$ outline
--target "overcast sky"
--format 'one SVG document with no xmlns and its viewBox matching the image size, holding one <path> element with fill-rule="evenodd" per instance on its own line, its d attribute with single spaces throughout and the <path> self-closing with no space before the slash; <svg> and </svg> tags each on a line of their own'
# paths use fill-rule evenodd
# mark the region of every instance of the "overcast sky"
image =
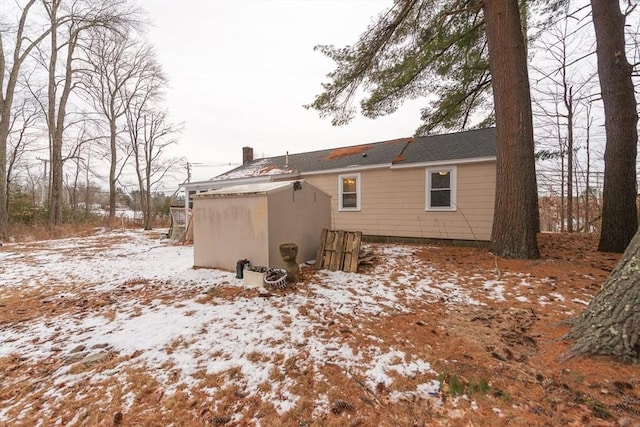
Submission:
<svg viewBox="0 0 640 427">
<path fill-rule="evenodd" d="M 178 145 L 171 153 L 193 163 L 228 166 L 214 168 L 194 164 L 192 180 L 207 179 L 241 162 L 242 146 L 252 146 L 256 157 L 270 156 L 379 141 L 411 136 L 419 124 L 420 101 L 409 102 L 395 114 L 374 120 L 359 117 L 347 126 L 333 127 L 328 119 L 321 119 L 316 111 L 303 109 L 303 105 L 312 102 L 326 76 L 334 67 L 334 62 L 312 48 L 318 44 L 332 44 L 342 46 L 353 43 L 379 13 L 389 7 L 392 2 L 387 0 L 298 0 L 281 1 L 260 0 L 138 0 L 141 7 L 147 11 L 153 25 L 148 36 L 169 79 L 166 100 L 172 119 L 186 124 Z M 186 179 L 186 169 L 183 176 L 175 176 L 180 181 Z"/>
</svg>

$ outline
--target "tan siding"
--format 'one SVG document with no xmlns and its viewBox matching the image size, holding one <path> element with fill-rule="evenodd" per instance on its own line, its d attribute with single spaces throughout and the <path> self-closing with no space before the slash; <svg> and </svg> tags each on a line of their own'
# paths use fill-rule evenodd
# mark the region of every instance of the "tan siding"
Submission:
<svg viewBox="0 0 640 427">
<path fill-rule="evenodd" d="M 426 183 L 426 168 L 391 169 L 387 168 L 361 171 L 361 210 L 357 212 L 338 212 L 338 174 L 315 175 L 304 177 L 311 183 L 332 196 L 332 213 L 334 229 L 358 230 L 369 235 L 478 240 L 490 240 L 493 217 L 495 190 L 495 161 L 475 164 L 463 164 L 457 166 L 457 212 L 437 212 L 425 211 Z"/>
<path fill-rule="evenodd" d="M 298 244 L 299 263 L 315 258 L 322 228 L 331 228 L 329 200 L 328 195 L 303 182 L 301 190 L 295 191 L 290 188 L 282 189 L 263 194 L 247 194 L 228 196 L 199 197 L 194 199 L 194 266 L 220 268 L 234 270 L 238 259 L 248 258 L 255 266 L 283 267 L 283 263 L 279 251 L 279 244 L 291 242 Z"/>
<path fill-rule="evenodd" d="M 268 216 L 270 220 L 267 225 L 269 229 L 269 266 L 281 268 L 285 266 L 279 251 L 280 243 L 296 243 L 298 247 L 298 256 L 297 261 L 301 263 L 316 258 L 322 228 L 331 228 L 331 222 L 328 196 L 320 191 L 313 189 L 305 183 L 302 191 L 291 192 L 290 190 L 275 192 L 269 196 Z"/>
<path fill-rule="evenodd" d="M 268 222 L 267 213 L 267 198 L 262 196 L 239 197 L 199 198 L 194 201 L 194 266 L 201 267 L 223 268 L 233 270 L 239 258 L 248 258 L 256 265 L 266 265 L 268 258 L 267 246 L 268 238 L 267 230 L 264 224 Z"/>
</svg>

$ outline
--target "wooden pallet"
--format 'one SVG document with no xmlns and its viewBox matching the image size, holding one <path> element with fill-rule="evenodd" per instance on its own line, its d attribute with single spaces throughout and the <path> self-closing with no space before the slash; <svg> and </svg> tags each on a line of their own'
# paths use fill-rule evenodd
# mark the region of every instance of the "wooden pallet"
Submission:
<svg viewBox="0 0 640 427">
<path fill-rule="evenodd" d="M 359 261 L 359 256 L 362 232 L 353 232 L 341 230 L 333 230 L 323 229 L 321 233 L 320 242 L 316 259 L 315 268 L 320 269 L 328 269 L 332 271 L 357 272 Z"/>
</svg>

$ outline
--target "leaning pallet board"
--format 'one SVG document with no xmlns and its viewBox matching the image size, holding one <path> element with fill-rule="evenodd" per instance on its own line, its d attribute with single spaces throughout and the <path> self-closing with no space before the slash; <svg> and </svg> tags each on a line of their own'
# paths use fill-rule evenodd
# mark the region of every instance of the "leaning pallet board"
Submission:
<svg viewBox="0 0 640 427">
<path fill-rule="evenodd" d="M 362 232 L 353 232 L 341 230 L 334 230 L 322 229 L 320 240 L 315 266 L 318 269 L 327 269 L 334 271 L 357 272 Z"/>
</svg>

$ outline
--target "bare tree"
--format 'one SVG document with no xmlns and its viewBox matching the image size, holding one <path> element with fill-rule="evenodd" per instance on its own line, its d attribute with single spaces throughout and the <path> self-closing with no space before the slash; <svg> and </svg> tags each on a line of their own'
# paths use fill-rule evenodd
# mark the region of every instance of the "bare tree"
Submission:
<svg viewBox="0 0 640 427">
<path fill-rule="evenodd" d="M 116 185 L 128 158 L 132 152 L 129 144 L 118 144 L 120 136 L 125 130 L 125 126 L 118 125 L 132 99 L 144 91 L 150 89 L 145 83 L 159 74 L 151 48 L 133 36 L 130 31 L 121 32 L 105 31 L 101 28 L 95 28 L 91 44 L 87 47 L 87 71 L 84 75 L 84 86 L 94 105 L 107 122 L 109 141 L 108 149 L 110 161 L 109 174 L 109 191 L 110 197 L 109 218 L 111 222 L 115 218 L 116 196 Z"/>
<path fill-rule="evenodd" d="M 0 240 L 6 238 L 8 233 L 8 225 L 7 178 L 7 144 L 12 118 L 12 109 L 15 91 L 21 73 L 21 69 L 33 49 L 41 43 L 52 30 L 48 27 L 28 35 L 29 28 L 28 24 L 31 12 L 36 0 L 29 0 L 20 10 L 19 18 L 13 32 L 2 30 L 0 34 Z M 5 45 L 4 35 L 14 34 L 13 44 Z"/>
<path fill-rule="evenodd" d="M 63 188 L 63 160 L 62 151 L 68 102 L 72 92 L 76 88 L 79 69 L 76 65 L 81 45 L 91 39 L 91 29 L 102 27 L 118 32 L 135 21 L 135 11 L 128 7 L 125 0 L 102 0 L 98 1 L 78 0 L 71 2 L 63 0 L 43 1 L 51 29 L 48 71 L 47 121 L 48 126 L 51 160 L 51 170 L 50 221 L 51 225 L 59 225 L 62 220 Z M 62 59 L 61 67 L 58 59 Z"/>
<path fill-rule="evenodd" d="M 71 172 L 66 174 L 66 178 L 63 182 L 66 189 L 67 199 L 70 205 L 72 212 L 76 212 L 78 205 L 78 188 L 80 176 L 86 170 L 90 169 L 89 156 L 90 145 L 100 138 L 95 133 L 93 125 L 94 121 L 85 117 L 73 123 L 67 130 L 65 139 L 65 143 L 66 152 L 63 156 L 63 165 L 70 161 L 73 165 Z M 87 157 L 84 157 L 86 151 Z"/>
<path fill-rule="evenodd" d="M 16 170 L 28 152 L 34 150 L 33 146 L 37 139 L 38 135 L 38 131 L 34 128 L 40 117 L 40 110 L 37 103 L 33 102 L 33 98 L 23 96 L 17 104 L 14 100 L 13 112 L 11 120 L 7 142 L 6 179 L 6 205 L 5 209 L 9 210 L 9 201 L 10 183 L 16 178 L 17 172 Z"/>
<path fill-rule="evenodd" d="M 104 177 L 96 173 L 92 167 L 92 159 L 94 151 L 94 145 L 90 142 L 84 146 L 82 156 L 83 156 L 84 170 L 84 182 L 79 185 L 79 192 L 82 193 L 85 212 L 86 217 L 92 209 L 92 204 L 99 202 L 100 187 L 93 180 L 103 181 Z"/>
<path fill-rule="evenodd" d="M 590 215 L 591 215 L 590 203 L 591 189 L 590 185 L 591 173 L 591 129 L 593 118 L 591 113 L 592 107 L 590 102 L 587 103 L 586 116 L 586 137 L 585 141 L 586 157 L 585 184 L 585 193 L 584 197 L 585 201 L 584 218 L 584 228 L 586 232 L 590 231 L 591 221 Z"/>
<path fill-rule="evenodd" d="M 548 29 L 537 41 L 538 62 L 544 63 L 544 68 L 534 66 L 534 97 L 540 128 L 548 130 L 549 139 L 557 141 L 557 150 L 542 149 L 538 158 L 558 159 L 560 164 L 560 231 L 573 232 L 578 219 L 574 213 L 575 196 L 577 187 L 574 188 L 574 170 L 579 160 L 576 155 L 579 148 L 576 118 L 584 111 L 584 107 L 588 102 L 596 73 L 584 61 L 590 54 L 589 44 L 583 43 L 590 38 L 585 34 L 585 25 L 582 20 L 570 15 Z"/>
<path fill-rule="evenodd" d="M 33 166 L 27 163 L 24 168 L 24 173 L 21 179 L 31 199 L 31 204 L 34 209 L 38 204 L 37 200 L 39 199 L 38 195 L 39 191 L 41 193 L 43 182 L 40 178 L 39 172 L 39 168 Z"/>
<path fill-rule="evenodd" d="M 181 124 L 168 123 L 164 112 L 152 111 L 145 116 L 143 122 L 145 130 L 143 143 L 136 145 L 135 154 L 138 181 L 143 199 L 144 229 L 151 229 L 152 225 L 154 204 L 153 197 L 155 190 L 165 177 L 174 171 L 181 163 L 182 159 L 166 157 L 166 148 L 175 143 L 177 134 L 183 129 Z"/>
<path fill-rule="evenodd" d="M 127 126 L 134 154 L 135 169 L 144 221 L 144 228 L 148 230 L 152 228 L 153 208 L 152 195 L 159 183 L 181 163 L 180 159 L 165 157 L 167 147 L 175 143 L 175 137 L 182 130 L 182 125 L 168 122 L 165 112 L 157 110 L 153 103 L 153 96 L 143 96 L 133 100 L 126 109 Z M 148 83 L 152 86 L 156 84 L 152 80 Z"/>
</svg>

